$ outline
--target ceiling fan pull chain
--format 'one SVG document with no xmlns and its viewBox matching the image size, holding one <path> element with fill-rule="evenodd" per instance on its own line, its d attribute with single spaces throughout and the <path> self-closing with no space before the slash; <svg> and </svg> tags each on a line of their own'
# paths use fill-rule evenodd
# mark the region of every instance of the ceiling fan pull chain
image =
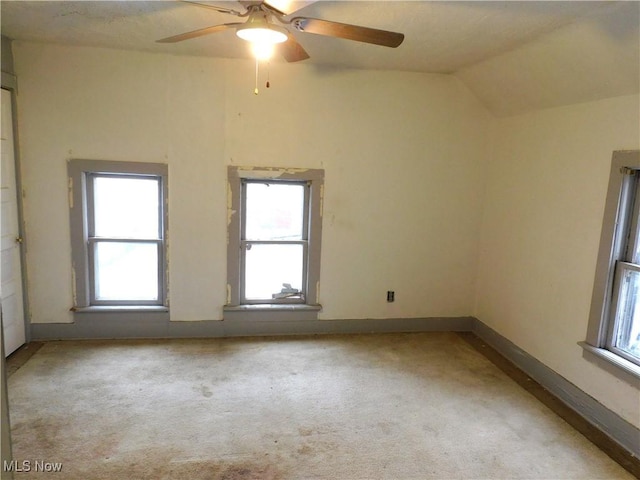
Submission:
<svg viewBox="0 0 640 480">
<path fill-rule="evenodd" d="M 267 65 L 267 75 L 266 88 L 270 88 L 270 80 L 269 82 L 270 76 L 270 62 L 268 62 Z"/>
<path fill-rule="evenodd" d="M 259 61 L 256 57 L 255 79 L 255 85 L 254 94 L 257 95 L 258 95 L 259 92 L 258 87 L 258 71 Z"/>
</svg>

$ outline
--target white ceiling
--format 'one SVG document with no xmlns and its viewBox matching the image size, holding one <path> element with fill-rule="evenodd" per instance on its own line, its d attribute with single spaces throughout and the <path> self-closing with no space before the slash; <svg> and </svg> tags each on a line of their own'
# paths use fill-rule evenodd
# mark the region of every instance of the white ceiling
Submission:
<svg viewBox="0 0 640 480">
<path fill-rule="evenodd" d="M 396 49 L 298 32 L 293 33 L 312 58 L 301 62 L 319 67 L 382 69 L 454 74 L 464 82 L 490 110 L 499 115 L 508 115 L 536 109 L 635 93 L 640 90 L 640 2 L 636 1 L 499 1 L 318 1 L 295 3 L 298 15 L 401 32 L 405 34 L 404 43 Z M 1 33 L 11 39 L 216 57 L 249 58 L 247 45 L 230 30 L 174 44 L 157 44 L 154 40 L 213 25 L 244 20 L 236 17 L 176 1 L 23 1 L 1 0 Z M 236 1 L 202 2 L 242 11 L 243 7 Z M 287 0 L 272 0 L 274 5 Z"/>
</svg>

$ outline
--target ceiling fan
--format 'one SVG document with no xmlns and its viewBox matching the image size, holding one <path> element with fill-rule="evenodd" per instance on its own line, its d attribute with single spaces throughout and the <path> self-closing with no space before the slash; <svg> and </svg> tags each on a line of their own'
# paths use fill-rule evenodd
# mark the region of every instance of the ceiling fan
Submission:
<svg viewBox="0 0 640 480">
<path fill-rule="evenodd" d="M 212 5 L 183 0 L 185 3 L 248 19 L 244 22 L 227 23 L 208 27 L 157 40 L 160 43 L 174 43 L 235 28 L 237 36 L 252 43 L 256 58 L 268 58 L 275 44 L 279 44 L 279 52 L 287 62 L 296 62 L 309 58 L 308 54 L 291 33 L 287 27 L 299 32 L 335 37 L 393 48 L 397 47 L 404 41 L 404 35 L 400 33 L 312 18 L 297 16 L 290 18 L 295 11 L 287 12 L 277 8 L 265 0 L 238 0 L 247 11 L 242 12 Z"/>
</svg>

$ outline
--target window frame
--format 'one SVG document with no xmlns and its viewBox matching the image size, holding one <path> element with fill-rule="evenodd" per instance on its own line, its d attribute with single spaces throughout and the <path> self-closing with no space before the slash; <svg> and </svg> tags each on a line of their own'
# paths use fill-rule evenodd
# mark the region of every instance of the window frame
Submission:
<svg viewBox="0 0 640 480">
<path fill-rule="evenodd" d="M 613 152 L 612 160 L 595 275 L 587 333 L 585 341 L 579 343 L 589 354 L 593 354 L 600 361 L 605 360 L 603 364 L 608 370 L 626 380 L 633 378 L 635 382 L 640 376 L 640 364 L 638 360 L 615 347 L 616 323 L 619 296 L 621 291 L 619 279 L 628 260 L 627 255 L 628 248 L 634 249 L 640 240 L 638 233 L 637 215 L 640 204 L 640 150 Z"/>
<path fill-rule="evenodd" d="M 270 179 L 242 178 L 241 183 L 240 248 L 240 280 L 239 284 L 240 298 L 240 303 L 244 305 L 275 304 L 305 304 L 309 287 L 308 282 L 309 244 L 310 218 L 310 194 L 311 186 L 309 181 Z M 284 240 L 280 241 L 268 240 L 256 240 L 248 239 L 246 235 L 247 203 L 247 184 L 261 184 L 298 185 L 304 187 L 302 233 L 302 240 Z M 277 245 L 298 244 L 303 246 L 303 260 L 301 294 L 300 298 L 264 299 L 250 299 L 246 297 L 246 253 L 249 246 L 254 245 Z"/>
<path fill-rule="evenodd" d="M 227 223 L 227 302 L 224 309 L 231 309 L 235 307 L 268 308 L 279 306 L 290 308 L 320 307 L 318 303 L 319 290 L 320 260 L 322 225 L 322 201 L 324 186 L 324 169 L 302 169 L 267 167 L 248 167 L 228 166 Z M 305 193 L 306 201 L 304 228 L 306 232 L 306 258 L 303 264 L 303 285 L 304 299 L 290 299 L 250 300 L 245 298 L 244 289 L 244 255 L 242 250 L 246 243 L 260 243 L 262 242 L 243 239 L 245 210 L 244 199 L 244 184 L 253 182 L 262 183 L 283 183 L 288 182 L 306 185 Z"/>
<path fill-rule="evenodd" d="M 71 159 L 68 165 L 73 287 L 73 310 L 77 312 L 124 309 L 147 310 L 167 309 L 168 305 L 167 231 L 168 221 L 168 165 L 159 163 L 89 160 Z M 140 178 L 149 177 L 159 180 L 159 224 L 158 239 L 140 239 L 101 237 L 94 236 L 93 181 L 96 177 L 108 177 L 121 178 Z M 95 246 L 101 242 L 146 243 L 156 243 L 158 250 L 158 300 L 97 300 L 95 294 Z"/>
</svg>

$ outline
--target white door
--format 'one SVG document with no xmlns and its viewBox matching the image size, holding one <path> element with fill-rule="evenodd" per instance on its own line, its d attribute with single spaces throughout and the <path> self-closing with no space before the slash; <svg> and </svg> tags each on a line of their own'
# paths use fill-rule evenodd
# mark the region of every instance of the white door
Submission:
<svg viewBox="0 0 640 480">
<path fill-rule="evenodd" d="M 0 301 L 2 307 L 2 319 L 4 331 L 4 339 L 5 355 L 8 355 L 25 343 L 25 324 L 23 302 L 21 257 L 20 246 L 21 241 L 19 228 L 18 211 L 12 117 L 11 93 L 2 88 L 0 138 L 1 136 L 0 181 Z"/>
</svg>

